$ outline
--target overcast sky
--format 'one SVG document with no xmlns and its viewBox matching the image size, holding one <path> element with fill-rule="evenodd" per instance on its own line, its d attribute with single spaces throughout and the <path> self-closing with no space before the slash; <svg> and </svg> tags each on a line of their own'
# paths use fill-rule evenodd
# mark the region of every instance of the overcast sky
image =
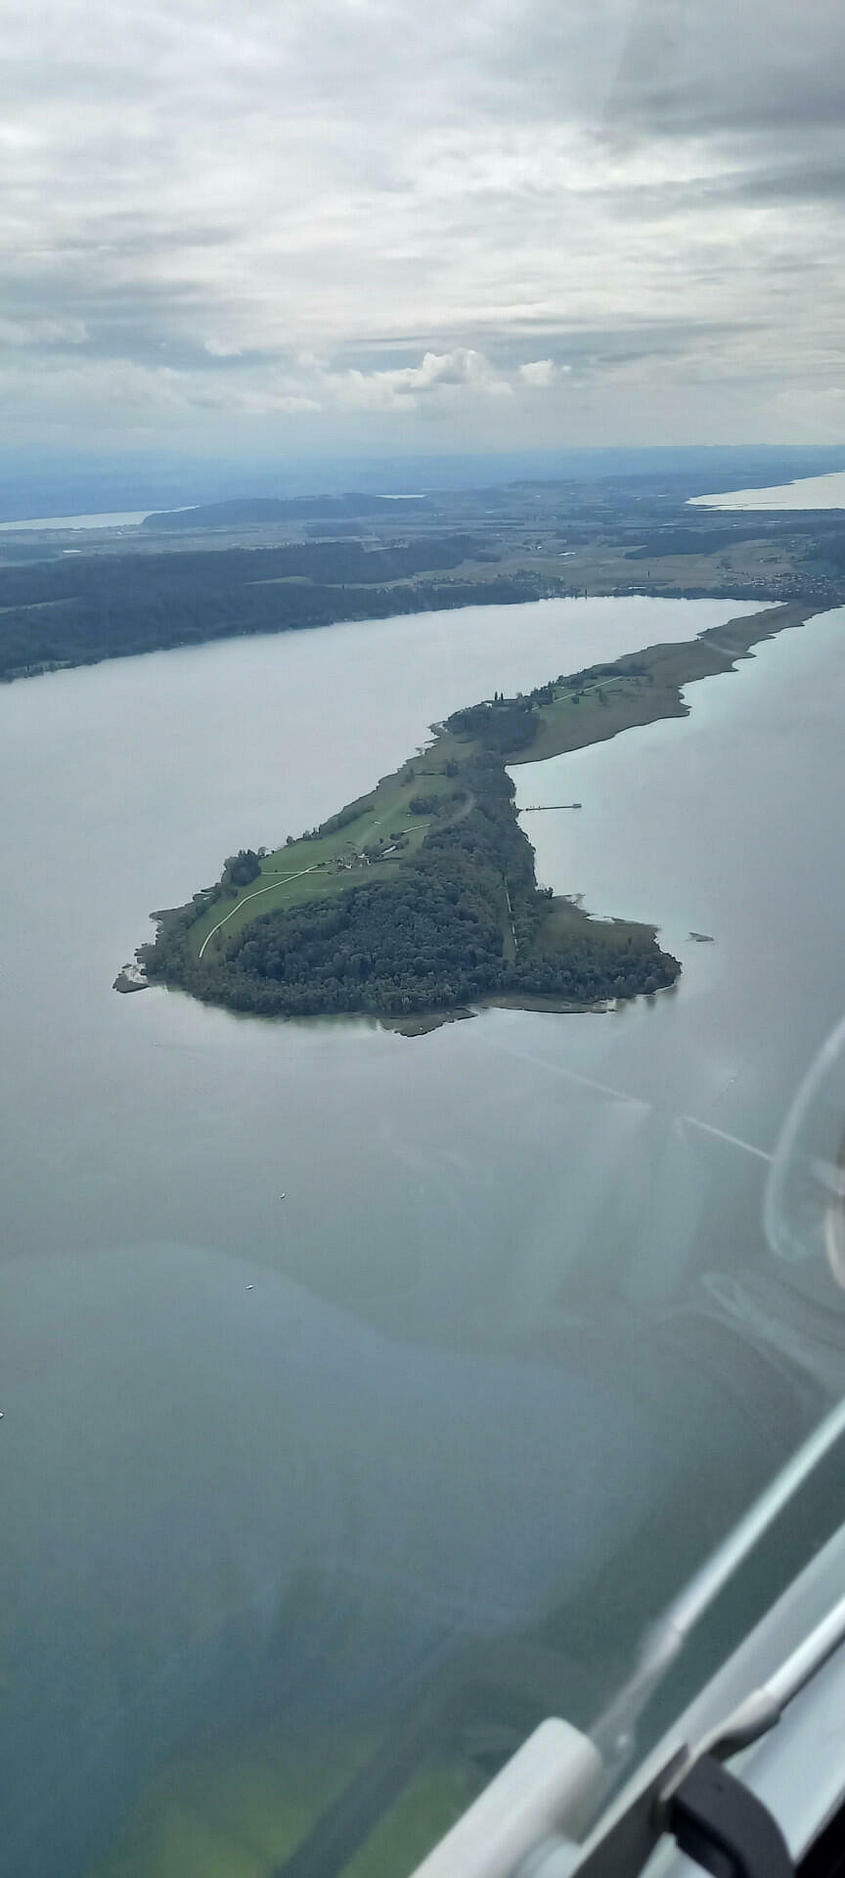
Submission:
<svg viewBox="0 0 845 1878">
<path fill-rule="evenodd" d="M 0 404 L 6 441 L 196 448 L 434 450 L 603 443 L 845 441 L 845 4 L 837 0 L 268 0 L 2 0 Z"/>
</svg>

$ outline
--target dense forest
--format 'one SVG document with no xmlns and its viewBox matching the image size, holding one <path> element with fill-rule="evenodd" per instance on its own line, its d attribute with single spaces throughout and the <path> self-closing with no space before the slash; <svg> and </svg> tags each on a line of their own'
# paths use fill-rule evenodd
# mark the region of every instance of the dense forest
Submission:
<svg viewBox="0 0 845 1878">
<path fill-rule="evenodd" d="M 490 600 L 509 601 L 535 598 L 544 585 L 526 574 L 489 581 L 420 578 L 450 572 L 467 561 L 490 561 L 496 558 L 467 535 L 419 536 L 408 544 L 369 549 L 352 539 L 305 543 L 275 548 L 67 556 L 31 564 L 0 567 L 0 679 L 9 679 L 51 669 L 244 634 L 282 631 Z"/>
<path fill-rule="evenodd" d="M 292 1016 L 359 1012 L 399 1018 L 415 1013 L 438 1012 L 497 997 L 552 1000 L 580 1004 L 652 992 L 675 981 L 679 963 L 659 950 L 651 928 L 595 921 L 536 887 L 533 851 L 516 817 L 513 786 L 500 754 L 471 739 L 455 790 L 444 793 L 421 847 L 404 861 L 395 877 L 379 879 L 373 866 L 361 884 L 348 885 L 333 895 L 260 915 L 225 942 L 220 953 L 199 960 L 190 930 L 208 902 L 201 894 L 187 907 L 161 917 L 156 942 L 138 952 L 150 978 L 178 985 L 199 997 L 241 1011 Z M 244 850 L 227 868 L 249 879 L 257 858 Z M 331 822 L 342 827 L 343 812 Z"/>
</svg>

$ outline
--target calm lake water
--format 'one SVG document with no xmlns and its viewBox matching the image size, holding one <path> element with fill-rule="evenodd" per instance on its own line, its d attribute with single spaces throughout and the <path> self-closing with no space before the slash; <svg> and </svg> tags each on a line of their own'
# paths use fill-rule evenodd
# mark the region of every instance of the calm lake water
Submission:
<svg viewBox="0 0 845 1878">
<path fill-rule="evenodd" d="M 521 803 L 582 800 L 582 811 L 526 817 L 542 880 L 604 912 L 654 919 L 685 968 L 677 991 L 601 1016 L 491 1012 L 410 1041 L 360 1022 L 289 1026 L 236 1018 L 160 989 L 118 999 L 110 981 L 148 931 L 147 915 L 214 878 L 227 852 L 311 826 L 401 760 L 449 709 L 752 610 L 736 604 L 624 599 L 468 610 L 171 652 L 21 683 L 0 691 L 0 1010 L 4 1258 L 0 1270 L 0 1584 L 0 1870 L 5 1878 L 193 1876 L 212 1868 L 207 1837 L 165 1852 L 161 1820 L 114 1866 L 101 1860 L 159 1765 L 172 1809 L 185 1808 L 177 1752 L 229 1754 L 264 1726 L 316 1744 L 376 1742 L 425 1688 L 437 1738 L 439 1691 L 472 1684 L 481 1716 L 525 1728 L 533 1704 L 566 1712 L 583 1721 L 623 1673 L 639 1630 L 789 1452 L 837 1379 L 816 1370 L 813 1311 L 831 1307 L 822 1274 L 782 1275 L 759 1225 L 765 1159 L 774 1142 L 799 1079 L 844 1005 L 838 773 L 845 697 L 844 614 L 829 614 L 765 646 L 735 674 L 690 688 L 692 715 L 517 774 Z"/>
<path fill-rule="evenodd" d="M 0 523 L 0 532 L 65 531 L 79 530 L 84 531 L 115 527 L 136 526 L 144 520 L 151 511 L 127 511 L 95 514 L 85 514 L 57 517 L 41 517 Z"/>
<path fill-rule="evenodd" d="M 162 511 L 135 510 L 118 512 L 77 514 L 68 516 L 41 517 L 10 521 L 0 522 L 0 532 L 21 533 L 45 531 L 58 532 L 86 531 L 139 526 L 150 514 Z"/>
<path fill-rule="evenodd" d="M 691 498 L 688 505 L 715 509 L 746 510 L 766 509 L 809 510 L 836 508 L 845 508 L 845 472 L 839 471 L 813 477 L 799 479 L 784 485 L 752 488 Z"/>
</svg>

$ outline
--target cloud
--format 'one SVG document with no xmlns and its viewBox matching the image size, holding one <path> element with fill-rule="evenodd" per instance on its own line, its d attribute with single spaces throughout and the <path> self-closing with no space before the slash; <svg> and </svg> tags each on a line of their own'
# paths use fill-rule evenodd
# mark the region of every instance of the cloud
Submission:
<svg viewBox="0 0 845 1878">
<path fill-rule="evenodd" d="M 608 103 L 605 133 L 627 139 L 632 133 L 673 139 L 719 139 L 743 149 L 748 161 L 754 161 L 755 147 L 771 142 L 773 149 L 797 148 L 807 136 L 811 143 L 831 129 L 841 131 L 845 101 L 845 74 L 842 62 L 844 24 L 839 0 L 808 0 L 800 9 L 790 0 L 746 0 L 739 9 L 733 0 L 640 0 L 631 8 Z"/>
<path fill-rule="evenodd" d="M 0 347 L 28 348 L 80 346 L 86 344 L 88 333 L 85 323 L 79 319 L 43 316 L 17 319 L 0 317 Z"/>
<path fill-rule="evenodd" d="M 365 372 L 351 367 L 341 374 L 325 374 L 325 388 L 342 404 L 357 409 L 399 410 L 416 408 L 420 400 L 461 389 L 486 397 L 509 397 L 513 387 L 506 375 L 496 372 L 484 354 L 474 348 L 459 348 L 442 354 L 426 352 L 420 364 Z"/>
<path fill-rule="evenodd" d="M 567 366 L 556 366 L 552 360 L 548 358 L 524 363 L 518 369 L 520 378 L 524 384 L 536 388 L 545 389 L 555 384 L 562 373 L 568 372 L 571 368 Z"/>
<path fill-rule="evenodd" d="M 242 348 L 235 340 L 214 337 L 205 340 L 205 350 L 213 358 L 236 358 L 242 356 Z"/>
<path fill-rule="evenodd" d="M 134 422 L 138 398 L 148 397 L 150 421 L 175 407 L 226 441 L 227 413 L 281 438 L 310 423 L 322 442 L 411 433 L 435 414 L 444 443 L 497 434 L 504 445 L 547 424 L 552 441 L 627 440 L 636 421 L 646 442 L 705 423 L 727 438 L 817 425 L 825 386 L 842 383 L 845 276 L 845 11 L 838 0 L 743 0 L 524 0 L 517 8 L 501 0 L 355 0 L 245 0 L 235 13 L 223 0 L 112 0 L 107 16 L 79 0 L 28 9 L 0 0 L 4 40 L 0 124 L 3 380 L 22 431 L 43 429 L 52 393 L 69 431 Z"/>
</svg>

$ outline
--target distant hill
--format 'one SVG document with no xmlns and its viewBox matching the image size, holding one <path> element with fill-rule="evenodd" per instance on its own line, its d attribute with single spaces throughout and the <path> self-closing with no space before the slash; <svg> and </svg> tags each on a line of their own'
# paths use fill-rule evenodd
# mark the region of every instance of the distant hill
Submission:
<svg viewBox="0 0 845 1878">
<path fill-rule="evenodd" d="M 428 498 L 414 496 L 395 498 L 359 493 L 337 496 L 321 496 L 287 499 L 247 497 L 198 506 L 193 508 L 159 512 L 149 515 L 140 526 L 151 532 L 192 532 L 197 530 L 292 521 L 347 519 L 387 513 L 396 516 L 410 510 L 424 510 L 430 506 Z"/>
</svg>

